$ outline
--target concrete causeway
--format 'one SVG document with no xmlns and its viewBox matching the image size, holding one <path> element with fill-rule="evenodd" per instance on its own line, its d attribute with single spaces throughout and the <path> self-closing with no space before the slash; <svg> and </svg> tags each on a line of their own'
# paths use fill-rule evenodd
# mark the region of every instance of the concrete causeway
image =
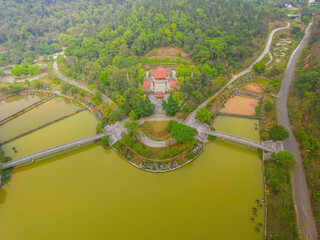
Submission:
<svg viewBox="0 0 320 240">
<path fill-rule="evenodd" d="M 208 130 L 203 132 L 204 133 L 207 135 L 214 136 L 223 140 L 228 140 L 234 142 L 235 142 L 246 145 L 253 148 L 260 149 L 264 151 L 271 152 L 275 152 L 277 151 L 273 148 L 262 144 L 254 141 L 243 138 L 228 134 L 220 132 Z"/>
<path fill-rule="evenodd" d="M 103 133 L 102 134 L 98 134 L 93 136 L 88 137 L 77 140 L 64 144 L 54 147 L 43 150 L 14 160 L 4 163 L 3 164 L 3 169 L 8 169 L 6 168 L 14 167 L 30 163 L 36 160 L 37 159 L 42 159 L 54 154 L 59 153 L 59 152 L 69 150 L 77 147 L 81 147 L 83 145 L 88 144 L 100 139 L 107 134 Z"/>
</svg>

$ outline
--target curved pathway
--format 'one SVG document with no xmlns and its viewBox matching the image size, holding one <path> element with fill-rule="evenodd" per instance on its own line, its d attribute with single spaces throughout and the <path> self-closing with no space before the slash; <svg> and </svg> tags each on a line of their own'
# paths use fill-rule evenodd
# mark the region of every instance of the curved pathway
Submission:
<svg viewBox="0 0 320 240">
<path fill-rule="evenodd" d="M 310 35 L 312 23 L 310 22 L 306 30 L 305 35 L 299 45 L 292 54 L 288 62 L 278 97 L 277 102 L 277 117 L 279 124 L 280 124 L 286 127 L 290 134 L 289 138 L 288 138 L 283 141 L 285 150 L 291 152 L 294 156 L 296 160 L 296 165 L 291 178 L 292 182 L 294 200 L 298 221 L 299 234 L 302 235 L 302 239 L 317 240 L 317 230 L 311 206 L 311 202 L 303 166 L 298 145 L 293 134 L 288 116 L 287 103 L 291 82 L 294 76 L 297 60 Z"/>
<path fill-rule="evenodd" d="M 172 138 L 162 141 L 155 141 L 146 136 L 142 131 L 139 131 L 138 137 L 141 142 L 150 147 L 157 148 L 162 148 L 167 147 L 176 143 L 177 142 L 176 139 Z"/>
<path fill-rule="evenodd" d="M 270 48 L 273 38 L 274 34 L 278 31 L 286 29 L 290 27 L 290 22 L 289 24 L 288 22 L 286 27 L 277 28 L 272 30 L 269 36 L 265 47 L 263 51 L 257 59 L 249 66 L 244 70 L 236 75 L 229 81 L 218 91 L 212 96 L 208 98 L 205 102 L 198 106 L 198 108 L 191 113 L 189 115 L 185 120 L 184 123 L 187 125 L 192 126 L 195 119 L 196 110 L 200 109 L 206 106 L 210 100 L 218 95 L 229 86 L 239 78 L 246 74 L 250 72 L 255 64 L 263 59 L 265 55 L 269 53 L 270 52 Z"/>
<path fill-rule="evenodd" d="M 94 90 L 90 90 L 86 87 L 88 86 L 83 85 L 78 82 L 72 80 L 63 75 L 58 69 L 58 65 L 56 61 L 55 61 L 53 65 L 53 70 L 56 75 L 62 80 L 68 83 L 84 90 L 92 94 L 94 94 L 98 91 Z M 111 99 L 106 96 L 107 95 L 102 94 L 101 97 L 103 101 L 109 104 L 114 103 Z"/>
</svg>

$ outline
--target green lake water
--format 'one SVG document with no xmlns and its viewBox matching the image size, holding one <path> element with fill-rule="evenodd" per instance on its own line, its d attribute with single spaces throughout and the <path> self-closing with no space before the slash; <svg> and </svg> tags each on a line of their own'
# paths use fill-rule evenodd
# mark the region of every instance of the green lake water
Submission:
<svg viewBox="0 0 320 240">
<path fill-rule="evenodd" d="M 0 141 L 5 141 L 27 131 L 57 119 L 61 117 L 76 111 L 80 109 L 80 107 L 73 104 L 66 104 L 64 98 L 60 97 L 56 97 L 40 105 L 34 109 L 27 112 L 23 114 L 23 116 L 18 117 L 0 126 Z"/>
<path fill-rule="evenodd" d="M 255 200 L 263 197 L 263 179 L 261 162 L 255 151 L 229 143 L 215 141 L 207 146 L 203 154 L 192 163 L 176 171 L 157 174 L 145 172 L 134 167 L 121 158 L 113 150 L 106 150 L 94 144 L 16 169 L 10 182 L 0 189 L 0 239 L 7 240 L 65 240 L 85 240 L 89 239 L 100 240 L 124 240 L 128 239 L 151 240 L 195 240 L 209 239 L 226 240 L 263 240 L 263 228 L 258 234 L 253 230 L 257 223 L 263 223 L 264 214 L 263 210 L 258 209 L 258 216 L 253 224 L 249 220 L 252 215 L 252 207 L 256 206 Z M 69 118 L 14 141 L 2 148 L 14 158 L 83 137 L 95 134 L 96 120 L 87 110 Z M 254 128 L 255 120 L 222 117 L 216 120 L 215 126 L 217 130 L 241 135 L 245 133 L 234 129 L 239 128 L 250 130 L 250 139 L 257 139 L 259 133 Z M 19 152 L 15 154 L 11 149 L 14 145 Z"/>
<path fill-rule="evenodd" d="M 25 95 L 23 96 L 13 96 L 8 98 L 4 101 L 0 101 L 0 110 L 1 108 L 0 115 L 0 120 L 4 119 L 17 112 L 29 106 L 43 98 L 42 96 L 36 96 L 38 95 L 31 96 Z M 14 106 L 14 107 L 11 106 L 15 105 Z"/>
</svg>

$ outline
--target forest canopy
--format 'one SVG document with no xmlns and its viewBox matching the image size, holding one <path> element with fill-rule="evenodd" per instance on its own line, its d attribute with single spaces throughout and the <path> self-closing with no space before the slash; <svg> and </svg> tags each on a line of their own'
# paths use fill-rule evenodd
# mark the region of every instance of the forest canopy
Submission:
<svg viewBox="0 0 320 240">
<path fill-rule="evenodd" d="M 68 77 L 94 86 L 98 90 L 112 98 L 121 108 L 116 110 L 118 117 L 131 113 L 136 119 L 142 115 L 137 109 L 137 102 L 129 103 L 129 99 L 124 96 L 128 88 L 139 88 L 145 75 L 145 70 L 142 61 L 143 55 L 155 48 L 162 47 L 178 47 L 188 54 L 192 58 L 193 64 L 181 62 L 177 70 L 178 82 L 178 88 L 173 98 L 187 109 L 194 109 L 197 105 L 222 86 L 226 80 L 225 76 L 242 67 L 241 61 L 252 56 L 260 47 L 268 32 L 268 22 L 283 18 L 283 14 L 279 9 L 269 6 L 265 0 L 250 1 L 238 0 L 227 1 L 215 0 L 211 1 L 199 0 L 194 1 L 176 0 L 168 1 L 142 0 L 138 1 L 130 0 L 115 1 L 105 0 L 78 1 L 74 0 L 16 0 L 14 1 L 1 1 L 0 6 L 1 15 L 0 20 L 0 66 L 10 63 L 19 64 L 33 61 L 37 55 L 45 56 L 61 51 L 62 47 L 66 47 L 65 52 L 66 58 L 59 58 L 59 69 Z M 142 97 L 142 93 L 138 91 L 138 96 Z M 145 102 L 148 109 L 153 109 Z"/>
</svg>

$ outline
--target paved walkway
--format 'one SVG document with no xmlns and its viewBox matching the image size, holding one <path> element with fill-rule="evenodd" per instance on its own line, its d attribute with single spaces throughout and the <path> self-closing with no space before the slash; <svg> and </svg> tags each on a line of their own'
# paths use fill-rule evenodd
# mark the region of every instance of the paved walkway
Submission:
<svg viewBox="0 0 320 240">
<path fill-rule="evenodd" d="M 173 138 L 168 139 L 163 141 L 155 141 L 146 136 L 142 131 L 139 131 L 138 136 L 139 140 L 146 145 L 150 147 L 157 148 L 161 148 L 169 146 L 175 144 L 177 141 Z"/>
</svg>

